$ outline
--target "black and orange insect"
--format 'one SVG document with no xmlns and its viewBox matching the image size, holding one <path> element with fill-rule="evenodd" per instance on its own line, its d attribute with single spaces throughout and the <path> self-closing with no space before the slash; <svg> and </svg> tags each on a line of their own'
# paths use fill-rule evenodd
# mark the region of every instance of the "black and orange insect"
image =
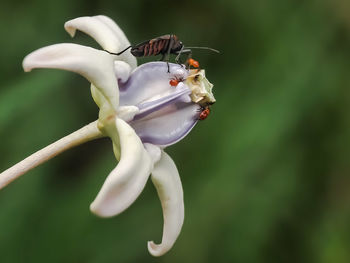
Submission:
<svg viewBox="0 0 350 263">
<path fill-rule="evenodd" d="M 132 45 L 117 53 L 113 53 L 106 50 L 109 53 L 115 55 L 120 55 L 129 49 L 131 49 L 131 54 L 136 57 L 142 57 L 151 56 L 162 55 L 161 61 L 165 60 L 168 64 L 170 54 L 175 54 L 177 55 L 175 59 L 176 63 L 179 63 L 180 58 L 181 54 L 189 53 L 189 58 L 192 53 L 192 49 L 205 49 L 213 51 L 218 53 L 220 52 L 216 50 L 208 47 L 185 47 L 176 35 L 172 34 L 168 34 L 148 40 L 133 46 Z M 169 71 L 169 63 L 168 65 L 168 73 Z"/>
<path fill-rule="evenodd" d="M 199 109 L 200 113 L 198 119 L 200 120 L 204 120 L 208 117 L 210 113 L 210 109 L 209 106 L 204 106 L 206 107 L 203 107 Z"/>
</svg>

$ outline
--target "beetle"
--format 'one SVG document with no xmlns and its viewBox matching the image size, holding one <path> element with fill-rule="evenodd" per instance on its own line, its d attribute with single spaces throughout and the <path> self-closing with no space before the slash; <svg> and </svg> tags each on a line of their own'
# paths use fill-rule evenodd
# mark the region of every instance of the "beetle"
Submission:
<svg viewBox="0 0 350 263">
<path fill-rule="evenodd" d="M 178 85 L 180 81 L 177 79 L 170 79 L 169 84 L 174 87 L 176 87 Z"/>
<path fill-rule="evenodd" d="M 204 107 L 202 107 L 199 109 L 200 113 L 198 119 L 200 120 L 204 120 L 208 117 L 210 113 L 210 109 L 208 105 Z"/>
<path fill-rule="evenodd" d="M 184 81 L 184 79 L 180 77 L 181 78 L 175 77 L 173 78 L 171 78 L 169 82 L 170 86 L 176 87 L 179 83 Z"/>
<path fill-rule="evenodd" d="M 176 35 L 172 34 L 169 34 L 161 36 L 145 41 L 133 46 L 131 45 L 121 51 L 117 53 L 110 52 L 106 49 L 105 51 L 113 55 L 120 55 L 129 49 L 132 55 L 136 57 L 142 57 L 151 56 L 162 55 L 161 60 L 167 62 L 168 72 L 170 72 L 168 63 L 170 54 L 176 54 L 175 62 L 179 64 L 180 54 L 188 53 L 190 57 L 193 49 L 205 49 L 210 50 L 214 52 L 219 53 L 219 51 L 208 47 L 185 47 Z"/>
<path fill-rule="evenodd" d="M 187 62 L 189 66 L 193 66 L 195 68 L 199 68 L 199 62 L 191 58 L 190 57 L 187 61 Z"/>
</svg>

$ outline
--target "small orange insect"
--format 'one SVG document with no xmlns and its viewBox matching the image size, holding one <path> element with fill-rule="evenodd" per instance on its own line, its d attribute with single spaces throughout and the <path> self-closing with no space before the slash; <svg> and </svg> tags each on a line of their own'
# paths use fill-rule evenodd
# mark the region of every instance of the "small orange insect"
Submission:
<svg viewBox="0 0 350 263">
<path fill-rule="evenodd" d="M 180 80 L 175 79 L 171 79 L 169 82 L 170 85 L 175 87 L 176 86 L 178 85 L 179 81 Z"/>
<path fill-rule="evenodd" d="M 191 58 L 187 60 L 187 61 L 189 65 L 189 66 L 193 66 L 195 68 L 199 68 L 199 62 Z"/>
<path fill-rule="evenodd" d="M 210 112 L 210 110 L 209 106 L 205 106 L 207 107 L 203 107 L 200 109 L 199 120 L 204 120 L 209 116 Z"/>
<path fill-rule="evenodd" d="M 172 78 L 174 79 L 170 79 L 169 84 L 174 87 L 176 87 L 179 83 L 183 81 L 183 79 L 179 78 Z"/>
</svg>

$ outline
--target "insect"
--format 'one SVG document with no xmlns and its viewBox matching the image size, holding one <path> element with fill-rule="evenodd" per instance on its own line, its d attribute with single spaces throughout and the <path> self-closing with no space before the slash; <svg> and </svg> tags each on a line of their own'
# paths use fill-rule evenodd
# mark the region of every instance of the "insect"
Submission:
<svg viewBox="0 0 350 263">
<path fill-rule="evenodd" d="M 175 62 L 179 64 L 181 54 L 188 53 L 190 58 L 192 53 L 192 49 L 205 49 L 210 50 L 214 52 L 219 53 L 219 51 L 208 47 L 185 47 L 176 35 L 172 34 L 165 35 L 148 40 L 133 46 L 132 45 L 117 53 L 110 52 L 106 50 L 109 53 L 113 55 L 120 55 L 129 49 L 132 55 L 136 57 L 142 57 L 151 56 L 162 55 L 161 60 L 167 62 L 168 70 L 169 73 L 169 65 L 168 63 L 170 54 L 176 54 Z"/>
<path fill-rule="evenodd" d="M 175 77 L 175 78 L 170 79 L 169 84 L 174 87 L 176 87 L 179 83 L 184 81 L 184 79 Z"/>
<path fill-rule="evenodd" d="M 203 107 L 199 109 L 200 113 L 198 119 L 200 120 L 204 120 L 208 117 L 210 113 L 210 109 L 209 106 L 204 106 L 206 107 Z"/>
<path fill-rule="evenodd" d="M 191 58 L 190 57 L 187 61 L 188 65 L 191 66 L 196 67 L 194 68 L 199 68 L 199 62 Z"/>
<path fill-rule="evenodd" d="M 179 80 L 175 79 L 171 79 L 169 82 L 170 85 L 173 86 L 177 86 L 179 82 Z"/>
</svg>

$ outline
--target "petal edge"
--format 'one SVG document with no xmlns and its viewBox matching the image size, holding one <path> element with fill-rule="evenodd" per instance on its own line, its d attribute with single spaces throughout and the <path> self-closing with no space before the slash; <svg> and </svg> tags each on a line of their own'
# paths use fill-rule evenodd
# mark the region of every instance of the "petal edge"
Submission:
<svg viewBox="0 0 350 263">
<path fill-rule="evenodd" d="M 119 28 L 115 22 L 107 17 L 103 16 L 83 16 L 85 17 L 80 17 L 67 21 L 64 25 L 65 30 L 73 37 L 74 37 L 76 30 L 81 31 L 95 39 L 98 44 L 104 49 L 115 53 L 120 51 L 126 47 L 130 45 L 130 43 L 126 37 L 123 31 Z M 118 60 L 123 60 L 129 64 L 132 68 L 136 68 L 137 64 L 136 59 L 129 51 L 118 56 Z"/>
<path fill-rule="evenodd" d="M 151 178 L 156 188 L 162 204 L 164 223 L 162 240 L 161 244 L 156 244 L 152 241 L 148 241 L 148 251 L 154 256 L 162 256 L 171 249 L 180 233 L 184 219 L 184 207 L 182 186 L 178 171 L 171 157 L 163 151 L 160 161 L 155 165 Z"/>
<path fill-rule="evenodd" d="M 146 183 L 153 167 L 151 158 L 145 149 L 141 141 L 134 131 L 124 120 L 117 118 L 116 121 L 116 127 L 119 134 L 121 150 L 121 158 L 116 168 L 109 174 L 97 196 L 90 206 L 90 210 L 95 214 L 102 217 L 109 217 L 114 216 L 122 212 L 134 202 L 140 194 Z"/>
<path fill-rule="evenodd" d="M 113 57 L 105 52 L 96 49 L 81 45 L 65 43 L 61 43 L 41 48 L 31 53 L 24 58 L 23 63 L 23 67 L 26 72 L 30 71 L 35 68 L 51 68 L 71 71 L 79 74 L 85 77 L 90 82 L 94 84 L 108 101 L 115 110 L 117 110 L 119 103 L 119 92 L 117 80 L 114 71 L 114 64 Z"/>
</svg>

